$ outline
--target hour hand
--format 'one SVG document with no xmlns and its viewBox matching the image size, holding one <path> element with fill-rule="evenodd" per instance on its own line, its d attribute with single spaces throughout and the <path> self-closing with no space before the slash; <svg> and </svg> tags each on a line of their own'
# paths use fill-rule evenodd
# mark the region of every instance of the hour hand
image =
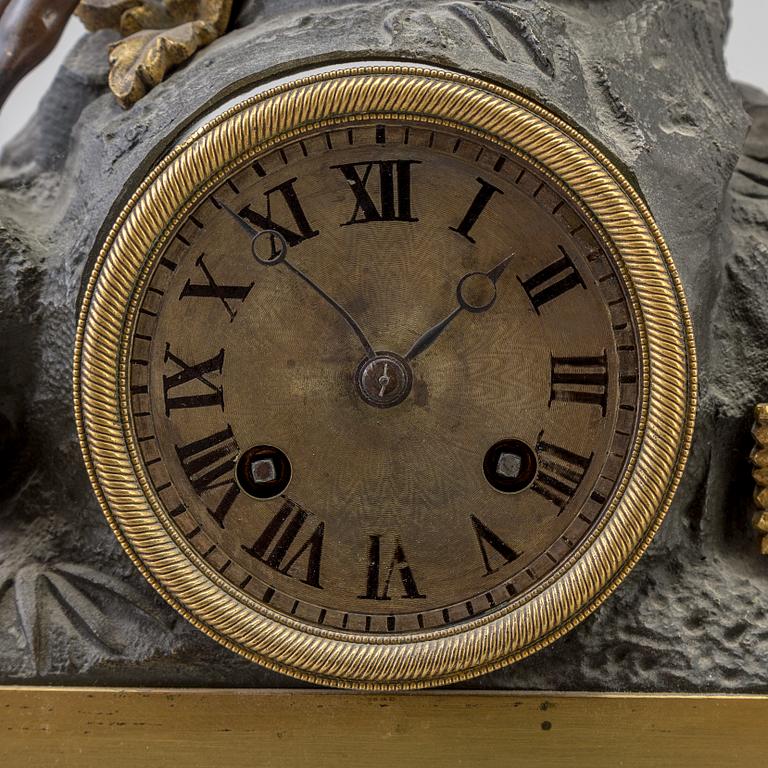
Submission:
<svg viewBox="0 0 768 768">
<path fill-rule="evenodd" d="M 227 212 L 251 238 L 251 250 L 256 261 L 265 266 L 274 266 L 281 264 L 307 284 L 340 314 L 346 323 L 359 339 L 365 351 L 367 358 L 372 359 L 376 354 L 361 328 L 348 312 L 306 274 L 287 260 L 288 244 L 284 236 L 278 230 L 258 230 L 224 203 L 220 202 L 221 208 Z M 270 258 L 266 258 L 258 252 L 258 240 L 263 237 L 269 237 L 272 249 L 272 254 Z"/>
<path fill-rule="evenodd" d="M 456 289 L 457 305 L 452 312 L 420 336 L 415 342 L 405 356 L 405 360 L 412 360 L 432 345 L 454 319 L 463 311 L 478 314 L 488 311 L 494 304 L 496 299 L 496 283 L 506 269 L 514 254 L 504 259 L 487 272 L 474 272 L 466 274 L 459 282 Z"/>
</svg>

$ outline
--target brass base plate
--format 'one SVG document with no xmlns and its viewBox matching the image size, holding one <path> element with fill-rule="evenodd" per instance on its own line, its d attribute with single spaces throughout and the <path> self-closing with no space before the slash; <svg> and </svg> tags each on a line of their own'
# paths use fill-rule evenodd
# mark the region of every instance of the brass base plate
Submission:
<svg viewBox="0 0 768 768">
<path fill-rule="evenodd" d="M 118 768 L 143 764 L 154 768 L 235 765 L 310 767 L 351 765 L 424 768 L 452 766 L 589 766 L 593 768 L 664 766 L 707 768 L 765 766 L 765 725 L 768 720 L 768 696 L 684 696 L 676 695 L 455 692 L 384 695 L 305 691 L 205 690 L 0 687 L 0 710 L 3 714 L 2 756 L 4 766 L 92 766 Z"/>
</svg>

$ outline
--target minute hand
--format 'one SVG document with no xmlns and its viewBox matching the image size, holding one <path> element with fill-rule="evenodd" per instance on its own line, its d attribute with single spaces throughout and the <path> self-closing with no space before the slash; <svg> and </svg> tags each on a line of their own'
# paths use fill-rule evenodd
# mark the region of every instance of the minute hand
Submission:
<svg viewBox="0 0 768 768">
<path fill-rule="evenodd" d="M 448 315 L 421 335 L 414 343 L 405 356 L 405 360 L 412 360 L 431 346 L 455 318 L 464 310 L 477 314 L 489 310 L 495 302 L 496 295 L 495 286 L 497 281 L 504 271 L 513 257 L 511 254 L 486 273 L 477 272 L 469 273 L 462 278 L 457 285 L 456 294 L 458 306 Z M 493 288 L 492 297 L 483 304 L 473 304 L 463 296 L 462 290 L 467 280 L 476 276 L 484 277 L 489 280 Z"/>
<path fill-rule="evenodd" d="M 259 237 L 269 233 L 280 240 L 282 256 L 270 261 L 257 258 L 260 263 L 268 266 L 282 264 L 306 283 L 331 306 L 338 312 L 360 341 L 368 358 L 372 359 L 376 354 L 361 328 L 350 314 L 307 275 L 297 267 L 288 261 L 286 256 L 287 244 L 281 233 L 275 230 L 257 230 L 249 223 L 224 203 L 220 202 L 220 206 L 235 219 L 240 226 L 252 239 L 252 243 Z"/>
</svg>

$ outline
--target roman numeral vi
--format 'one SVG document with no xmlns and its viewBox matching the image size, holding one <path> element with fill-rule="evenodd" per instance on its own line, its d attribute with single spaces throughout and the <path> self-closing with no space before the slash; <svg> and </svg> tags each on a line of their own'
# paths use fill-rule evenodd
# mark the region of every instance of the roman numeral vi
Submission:
<svg viewBox="0 0 768 768">
<path fill-rule="evenodd" d="M 368 565 L 365 595 L 359 595 L 359 599 L 376 600 L 390 600 L 389 591 L 393 575 L 396 570 L 403 588 L 402 598 L 408 599 L 425 598 L 419 591 L 411 568 L 399 539 L 395 539 L 393 553 L 386 566 L 382 569 L 382 544 L 380 535 L 370 535 L 369 540 Z"/>
</svg>

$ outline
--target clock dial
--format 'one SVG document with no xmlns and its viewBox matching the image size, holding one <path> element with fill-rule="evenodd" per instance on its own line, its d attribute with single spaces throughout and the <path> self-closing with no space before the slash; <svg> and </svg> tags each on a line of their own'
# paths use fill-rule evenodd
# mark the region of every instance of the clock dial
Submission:
<svg viewBox="0 0 768 768">
<path fill-rule="evenodd" d="M 224 580 L 271 609 L 313 625 L 359 633 L 403 633 L 442 628 L 492 612 L 529 591 L 559 567 L 605 514 L 634 442 L 641 382 L 637 332 L 619 271 L 593 220 L 552 176 L 516 154 L 470 134 L 420 123 L 359 122 L 283 142 L 235 171 L 195 206 L 160 253 L 143 291 L 132 332 L 128 384 L 131 425 L 147 478 L 181 536 Z"/>
</svg>

